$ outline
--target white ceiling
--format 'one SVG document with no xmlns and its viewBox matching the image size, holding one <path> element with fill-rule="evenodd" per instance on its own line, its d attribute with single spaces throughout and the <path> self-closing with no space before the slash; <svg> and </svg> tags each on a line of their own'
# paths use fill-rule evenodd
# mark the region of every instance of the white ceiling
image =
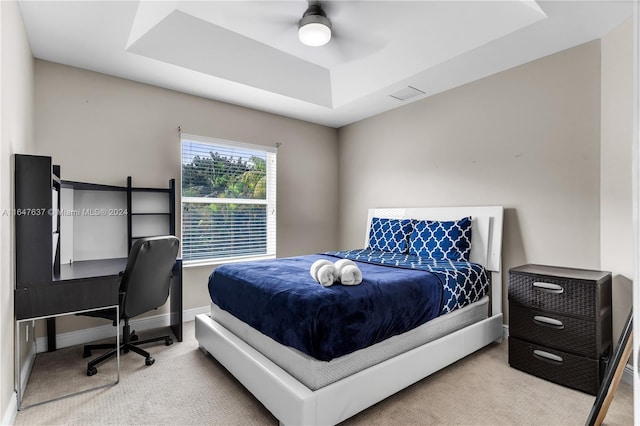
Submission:
<svg viewBox="0 0 640 426">
<path fill-rule="evenodd" d="M 632 1 L 532 1 L 528 0 L 472 1 L 323 1 L 323 6 L 333 26 L 334 36 L 324 47 L 306 47 L 297 40 L 297 23 L 308 6 L 306 1 L 153 1 L 26 1 L 19 2 L 34 57 L 334 127 L 339 127 L 585 42 L 601 37 L 632 14 Z M 402 102 L 390 95 L 409 86 L 425 93 Z"/>
</svg>

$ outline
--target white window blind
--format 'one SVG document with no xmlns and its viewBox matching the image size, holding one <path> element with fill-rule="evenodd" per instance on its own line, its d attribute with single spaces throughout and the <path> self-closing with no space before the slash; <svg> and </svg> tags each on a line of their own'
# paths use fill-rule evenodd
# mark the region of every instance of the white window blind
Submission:
<svg viewBox="0 0 640 426">
<path fill-rule="evenodd" d="M 276 245 L 276 148 L 227 141 L 182 133 L 181 137 L 182 153 L 182 256 L 185 263 L 207 263 L 257 257 L 275 257 Z"/>
</svg>

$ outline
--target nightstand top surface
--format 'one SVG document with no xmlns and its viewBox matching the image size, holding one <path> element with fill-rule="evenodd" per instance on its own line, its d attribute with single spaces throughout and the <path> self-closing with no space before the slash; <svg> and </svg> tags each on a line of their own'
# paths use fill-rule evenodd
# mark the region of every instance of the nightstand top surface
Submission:
<svg viewBox="0 0 640 426">
<path fill-rule="evenodd" d="M 604 271 L 552 266 L 532 264 L 521 265 L 510 269 L 509 272 L 551 276 L 557 277 L 582 280 L 599 281 L 610 277 L 611 273 Z"/>
</svg>

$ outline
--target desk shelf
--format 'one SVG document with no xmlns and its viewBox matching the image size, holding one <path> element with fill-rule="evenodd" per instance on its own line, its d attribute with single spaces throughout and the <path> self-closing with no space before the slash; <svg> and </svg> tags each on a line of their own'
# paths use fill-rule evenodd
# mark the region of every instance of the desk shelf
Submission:
<svg viewBox="0 0 640 426">
<path fill-rule="evenodd" d="M 130 251 L 134 240 L 141 237 L 133 237 L 135 225 L 132 218 L 136 216 L 167 216 L 169 220 L 167 225 L 157 233 L 149 236 L 168 235 L 175 235 L 175 179 L 171 179 L 167 188 L 139 187 L 132 186 L 132 179 L 129 175 L 126 186 L 108 185 L 102 184 L 64 180 L 60 181 L 60 186 L 64 188 L 82 191 L 99 191 L 122 192 L 126 193 L 127 201 L 127 250 Z M 133 194 L 162 194 L 166 195 L 166 200 L 162 201 L 164 211 L 153 212 L 151 211 L 138 211 L 134 212 L 134 206 L 135 202 Z"/>
<path fill-rule="evenodd" d="M 153 216 L 160 217 L 165 216 L 169 219 L 167 225 L 161 226 L 163 229 L 156 233 L 148 235 L 148 231 L 145 231 L 145 237 L 149 237 L 163 235 L 175 235 L 175 179 L 171 179 L 167 188 L 134 187 L 132 183 L 132 179 L 129 175 L 127 179 L 127 208 L 128 212 L 127 219 L 128 245 L 130 251 L 134 240 L 144 237 L 140 236 L 133 236 L 136 228 L 132 217 L 149 217 Z M 162 196 L 166 196 L 166 200 L 158 202 L 165 203 L 166 207 L 161 211 L 145 211 L 145 209 L 136 208 L 136 201 L 140 201 L 134 199 L 134 194 L 159 194 Z"/>
<path fill-rule="evenodd" d="M 152 188 L 136 187 L 132 187 L 131 190 L 133 192 L 153 192 L 166 193 L 170 193 L 175 188 Z"/>
<path fill-rule="evenodd" d="M 62 188 L 67 188 L 77 190 L 104 191 L 127 191 L 127 188 L 118 186 L 92 183 L 72 181 L 62 180 L 61 183 Z"/>
</svg>

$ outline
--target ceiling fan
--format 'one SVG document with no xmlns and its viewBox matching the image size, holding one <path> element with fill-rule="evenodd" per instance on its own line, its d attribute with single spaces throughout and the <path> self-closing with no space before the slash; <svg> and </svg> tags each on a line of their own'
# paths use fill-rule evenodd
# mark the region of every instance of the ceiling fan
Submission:
<svg viewBox="0 0 640 426">
<path fill-rule="evenodd" d="M 343 1 L 282 1 L 264 2 L 265 6 L 257 13 L 249 18 L 255 21 L 257 26 L 263 29 L 264 40 L 275 40 L 277 45 L 295 54 L 302 55 L 309 60 L 326 60 L 321 63 L 345 63 L 371 54 L 381 49 L 386 42 L 385 35 L 373 29 L 362 30 L 363 22 L 370 22 L 376 15 L 375 6 L 377 2 Z M 305 43 L 305 30 L 314 28 L 325 38 L 323 42 Z M 246 24 L 248 18 L 239 14 L 240 20 Z M 260 39 L 260 35 L 256 32 L 256 39 Z M 263 4 L 258 2 L 250 4 Z"/>
</svg>

